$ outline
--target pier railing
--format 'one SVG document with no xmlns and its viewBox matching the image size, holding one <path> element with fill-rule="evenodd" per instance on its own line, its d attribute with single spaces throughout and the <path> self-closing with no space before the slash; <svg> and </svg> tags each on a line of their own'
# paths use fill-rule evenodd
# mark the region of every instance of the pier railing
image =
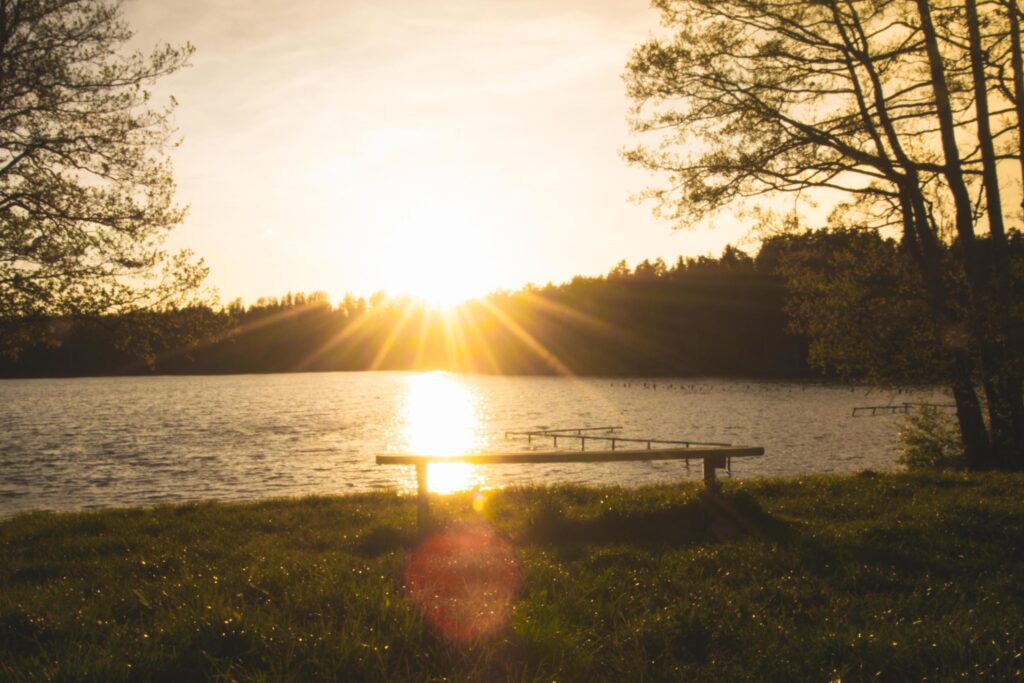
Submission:
<svg viewBox="0 0 1024 683">
<path fill-rule="evenodd" d="M 598 441 L 610 445 L 610 450 L 615 451 L 618 443 L 645 444 L 648 451 L 655 445 L 677 446 L 692 447 L 704 446 L 721 447 L 731 447 L 730 443 L 687 440 L 673 440 L 614 436 L 608 435 L 622 429 L 619 425 L 607 427 L 596 427 L 553 429 L 521 430 L 509 430 L 504 433 L 506 439 L 516 436 L 527 438 L 528 443 L 532 442 L 533 438 L 550 438 L 553 442 L 553 446 L 557 449 L 559 439 L 579 440 L 581 450 L 586 451 L 587 441 Z M 595 434 L 591 432 L 603 432 L 608 434 Z"/>
</svg>

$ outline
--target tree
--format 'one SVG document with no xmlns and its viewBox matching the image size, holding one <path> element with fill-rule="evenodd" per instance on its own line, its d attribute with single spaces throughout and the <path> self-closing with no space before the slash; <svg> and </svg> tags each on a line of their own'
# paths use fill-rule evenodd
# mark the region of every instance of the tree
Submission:
<svg viewBox="0 0 1024 683">
<path fill-rule="evenodd" d="M 627 151 L 628 160 L 669 176 L 668 188 L 649 192 L 663 214 L 685 225 L 735 203 L 786 193 L 812 198 L 826 192 L 845 198 L 833 221 L 875 230 L 895 229 L 920 275 L 924 300 L 937 330 L 932 342 L 949 361 L 951 383 L 968 463 L 975 468 L 1024 465 L 1024 396 L 1021 379 L 1019 324 L 1005 313 L 1013 300 L 1005 272 L 1009 260 L 999 186 L 1013 170 L 999 161 L 1022 160 L 1023 136 L 1019 12 L 1013 0 L 988 3 L 983 21 L 976 4 L 917 0 L 823 0 L 797 3 L 780 0 L 655 0 L 665 24 L 676 32 L 670 40 L 652 40 L 635 50 L 626 75 L 636 131 L 659 135 L 661 144 Z M 985 425 L 975 383 L 979 380 L 986 396 L 992 440 Z M 950 272 L 944 241 L 955 241 L 956 265 L 964 277 Z M 976 238 L 977 228 L 986 228 L 991 236 L 982 245 Z M 950 289 L 962 281 L 966 296 Z"/>
<path fill-rule="evenodd" d="M 166 152 L 175 144 L 171 119 L 174 101 L 161 108 L 152 107 L 149 84 L 186 66 L 193 47 L 162 47 L 147 55 L 120 51 L 133 34 L 122 18 L 119 2 L 111 0 L 0 0 L 0 323 L 19 322 L 18 329 L 25 330 L 25 320 L 90 316 L 165 308 L 187 303 L 206 274 L 206 268 L 187 252 L 169 255 L 164 246 L 165 235 L 184 218 L 173 200 L 174 184 Z M 22 341 L 5 335 L 0 351 L 16 352 Z"/>
<path fill-rule="evenodd" d="M 759 255 L 787 280 L 786 307 L 792 326 L 810 339 L 808 358 L 811 364 L 828 373 L 857 381 L 886 384 L 926 383 L 949 377 L 948 354 L 937 353 L 941 345 L 934 342 L 938 331 L 931 320 L 921 293 L 922 287 L 920 275 L 903 246 L 891 239 L 883 239 L 876 231 L 856 230 L 816 230 L 803 233 L 772 236 L 766 240 Z"/>
</svg>

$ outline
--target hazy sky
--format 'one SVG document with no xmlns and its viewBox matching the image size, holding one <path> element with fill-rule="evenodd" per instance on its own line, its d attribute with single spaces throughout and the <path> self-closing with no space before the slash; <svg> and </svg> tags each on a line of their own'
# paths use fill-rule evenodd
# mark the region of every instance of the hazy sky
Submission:
<svg viewBox="0 0 1024 683">
<path fill-rule="evenodd" d="M 629 196 L 653 182 L 645 172 L 628 167 L 617 153 L 631 142 L 625 118 L 628 104 L 621 78 L 630 50 L 659 28 L 657 15 L 644 0 L 357 0 L 129 0 L 125 11 L 141 45 L 192 42 L 197 48 L 192 67 L 163 81 L 156 94 L 178 98 L 177 122 L 185 143 L 173 154 L 179 200 L 192 208 L 171 244 L 192 248 L 211 265 L 211 280 L 225 300 L 304 291 L 410 294 L 449 297 L 606 272 L 619 260 L 716 253 L 743 233 L 726 221 L 714 230 L 678 231 L 651 216 L 649 206 L 630 203 Z"/>
</svg>

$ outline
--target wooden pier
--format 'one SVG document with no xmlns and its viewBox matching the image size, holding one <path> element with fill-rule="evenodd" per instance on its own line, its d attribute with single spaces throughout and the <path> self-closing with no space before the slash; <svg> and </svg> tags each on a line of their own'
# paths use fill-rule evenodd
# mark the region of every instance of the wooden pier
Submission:
<svg viewBox="0 0 1024 683">
<path fill-rule="evenodd" d="M 906 402 L 898 404 L 892 404 L 881 406 L 873 406 L 853 407 L 852 417 L 874 416 L 881 415 L 904 414 L 909 413 L 914 407 L 926 407 L 938 409 L 955 409 L 956 405 L 952 404 L 924 403 L 920 402 Z"/>
<path fill-rule="evenodd" d="M 637 438 L 608 436 L 621 428 L 619 426 L 558 429 L 512 430 L 505 432 L 506 439 L 514 436 L 551 438 L 557 447 L 558 439 L 579 439 L 580 451 L 518 451 L 445 455 L 427 455 L 407 453 L 389 453 L 376 455 L 377 465 L 399 465 L 414 466 L 416 470 L 418 507 L 417 517 L 421 534 L 430 530 L 430 519 L 427 468 L 428 464 L 463 463 L 478 465 L 631 462 L 681 460 L 689 464 L 689 460 L 701 460 L 703 464 L 703 480 L 707 489 L 711 491 L 717 490 L 716 469 L 725 469 L 731 473 L 731 459 L 735 457 L 758 457 L 764 455 L 764 448 L 739 446 L 710 442 Z M 611 449 L 586 451 L 587 440 L 610 441 Z M 646 448 L 633 450 L 616 448 L 617 443 L 646 443 Z M 668 445 L 668 448 L 653 448 L 652 445 Z"/>
</svg>

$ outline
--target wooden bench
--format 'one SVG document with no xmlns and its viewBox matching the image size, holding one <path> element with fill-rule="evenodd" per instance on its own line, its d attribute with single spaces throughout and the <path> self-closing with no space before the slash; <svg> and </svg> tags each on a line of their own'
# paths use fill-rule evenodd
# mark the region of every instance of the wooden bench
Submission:
<svg viewBox="0 0 1024 683">
<path fill-rule="evenodd" d="M 427 466 L 432 463 L 466 463 L 478 465 L 515 464 L 633 462 L 661 460 L 703 460 L 703 480 L 707 489 L 714 491 L 717 487 L 715 470 L 726 467 L 729 459 L 736 457 L 755 457 L 764 455 L 763 447 L 698 447 L 630 450 L 552 451 L 528 451 L 500 452 L 449 456 L 400 453 L 378 455 L 375 462 L 379 465 L 411 465 L 416 467 L 418 498 L 418 522 L 421 532 L 430 528 Z"/>
</svg>

